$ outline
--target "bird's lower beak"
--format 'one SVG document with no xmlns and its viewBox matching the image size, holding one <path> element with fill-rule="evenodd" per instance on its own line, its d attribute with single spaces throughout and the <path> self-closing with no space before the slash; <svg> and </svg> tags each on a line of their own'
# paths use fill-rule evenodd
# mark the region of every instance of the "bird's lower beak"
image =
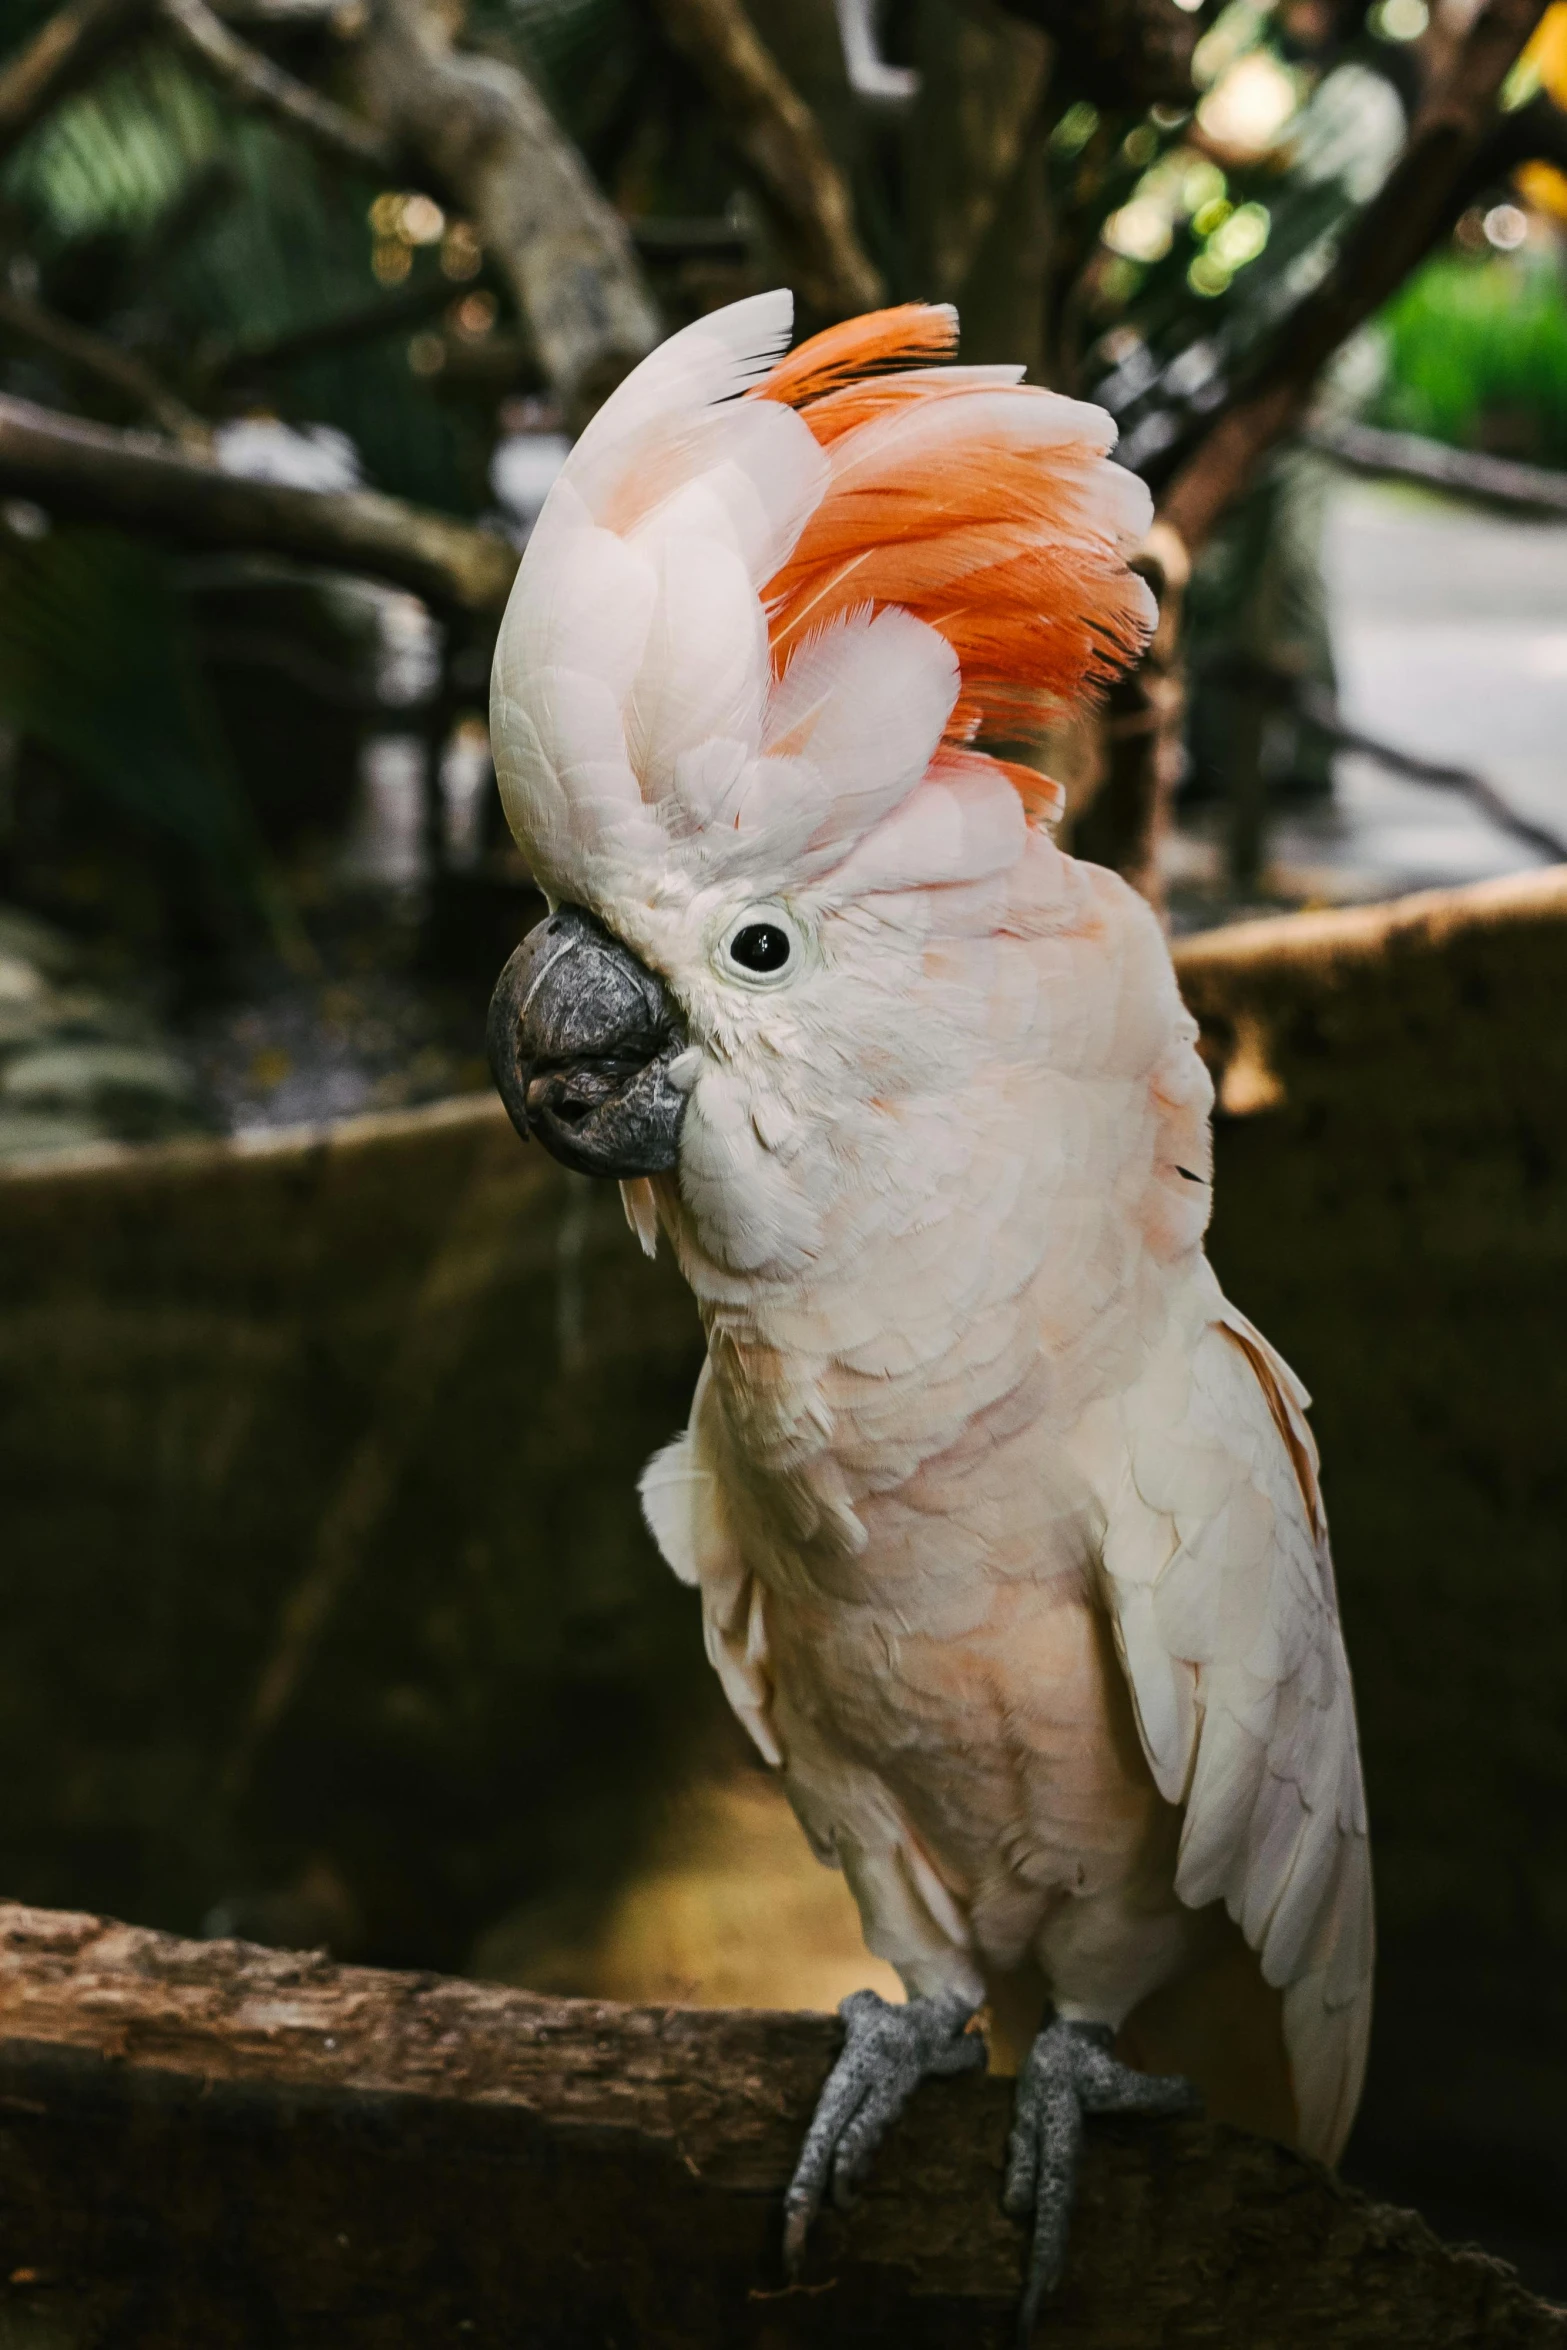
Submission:
<svg viewBox="0 0 1567 2350">
<path fill-rule="evenodd" d="M 664 984 L 594 917 L 578 907 L 564 906 L 536 926 L 510 957 L 493 992 L 488 1022 L 488 1049 L 495 1081 L 518 1133 L 535 1137 L 565 1166 L 588 1174 L 627 1178 L 661 1173 L 675 1166 L 686 1095 L 669 1073 L 687 1043 L 680 1015 Z"/>
</svg>

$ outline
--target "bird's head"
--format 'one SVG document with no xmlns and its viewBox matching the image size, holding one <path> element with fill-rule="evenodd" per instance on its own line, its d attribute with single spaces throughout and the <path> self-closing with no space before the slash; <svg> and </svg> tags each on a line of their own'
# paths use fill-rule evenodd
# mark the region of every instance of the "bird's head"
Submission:
<svg viewBox="0 0 1567 2350">
<path fill-rule="evenodd" d="M 956 338 L 952 312 L 915 305 L 836 328 L 786 357 L 788 295 L 740 303 L 671 338 L 618 389 L 573 450 L 525 554 L 496 652 L 491 729 L 504 807 L 552 909 L 507 963 L 491 1005 L 491 1065 L 515 1123 L 574 1169 L 628 1179 L 666 1175 L 736 1268 L 810 1254 L 813 1205 L 845 1162 L 876 1156 L 878 1121 L 908 1121 L 970 1071 L 999 949 L 1025 902 L 1037 912 L 1058 792 L 1026 759 L 1042 724 L 1138 649 L 1154 617 L 1147 591 L 1125 562 L 1149 515 L 1143 485 L 1105 460 L 1114 429 L 1100 411 L 1021 385 L 1018 370 L 937 366 Z"/>
</svg>

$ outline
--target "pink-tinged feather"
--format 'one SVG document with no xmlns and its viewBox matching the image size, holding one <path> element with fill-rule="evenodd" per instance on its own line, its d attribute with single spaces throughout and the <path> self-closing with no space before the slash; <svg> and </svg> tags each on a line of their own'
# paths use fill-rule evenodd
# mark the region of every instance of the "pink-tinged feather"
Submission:
<svg viewBox="0 0 1567 2350">
<path fill-rule="evenodd" d="M 1063 2012 L 1123 2026 L 1181 1989 L 1211 2046 L 1240 1964 L 1274 2035 L 1279 2092 L 1265 2121 L 1331 2158 L 1354 2113 L 1369 2018 L 1372 1922 L 1363 1794 L 1305 1390 L 1222 1295 L 1205 1261 L 1212 1094 L 1154 917 L 1115 876 L 1067 858 L 1046 834 L 1062 794 L 1027 761 L 1047 721 L 1138 654 L 1154 611 L 1129 563 L 1150 511 L 1143 485 L 1111 460 L 1111 420 L 996 370 L 951 366 L 955 316 L 920 304 L 845 324 L 784 357 L 789 298 L 770 295 L 697 323 L 626 380 L 572 454 L 525 555 L 497 654 L 494 743 L 507 814 L 546 887 L 596 913 L 675 995 L 688 1032 L 678 1169 L 625 1191 L 643 1245 L 665 1233 L 703 1312 L 709 1357 L 688 1433 L 648 1469 L 643 1506 L 665 1557 L 701 1590 L 705 1640 L 728 1697 L 910 1990 L 979 1990 L 982 1973 L 1037 1962 Z M 793 927 L 787 982 L 754 986 L 724 960 L 736 923 L 757 913 Z"/>
</svg>

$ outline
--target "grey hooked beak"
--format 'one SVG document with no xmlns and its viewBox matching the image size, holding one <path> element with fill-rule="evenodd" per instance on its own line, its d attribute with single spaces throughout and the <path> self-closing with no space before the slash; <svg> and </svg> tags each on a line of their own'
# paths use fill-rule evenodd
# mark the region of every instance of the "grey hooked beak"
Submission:
<svg viewBox="0 0 1567 2350">
<path fill-rule="evenodd" d="M 670 1068 L 687 1043 L 678 1009 L 663 983 L 591 914 L 566 905 L 537 925 L 510 957 L 493 992 L 488 1021 L 488 1050 L 493 1077 L 519 1135 L 536 1137 L 562 1164 L 582 1173 L 627 1178 L 661 1173 L 675 1166 L 686 1095 L 671 1079 Z"/>
</svg>

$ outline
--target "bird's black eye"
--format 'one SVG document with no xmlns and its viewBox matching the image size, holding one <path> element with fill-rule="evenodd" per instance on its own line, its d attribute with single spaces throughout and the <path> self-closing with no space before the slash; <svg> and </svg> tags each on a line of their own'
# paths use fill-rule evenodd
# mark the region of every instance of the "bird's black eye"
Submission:
<svg viewBox="0 0 1567 2350">
<path fill-rule="evenodd" d="M 772 974 L 783 970 L 793 953 L 792 940 L 780 925 L 765 921 L 755 921 L 745 925 L 736 932 L 729 943 L 730 958 L 743 969 L 759 975 Z"/>
<path fill-rule="evenodd" d="M 778 903 L 753 904 L 734 915 L 720 942 L 717 959 L 720 970 L 733 980 L 753 988 L 766 988 L 786 983 L 792 978 L 802 959 L 803 941 L 799 926 L 790 911 Z"/>
</svg>

